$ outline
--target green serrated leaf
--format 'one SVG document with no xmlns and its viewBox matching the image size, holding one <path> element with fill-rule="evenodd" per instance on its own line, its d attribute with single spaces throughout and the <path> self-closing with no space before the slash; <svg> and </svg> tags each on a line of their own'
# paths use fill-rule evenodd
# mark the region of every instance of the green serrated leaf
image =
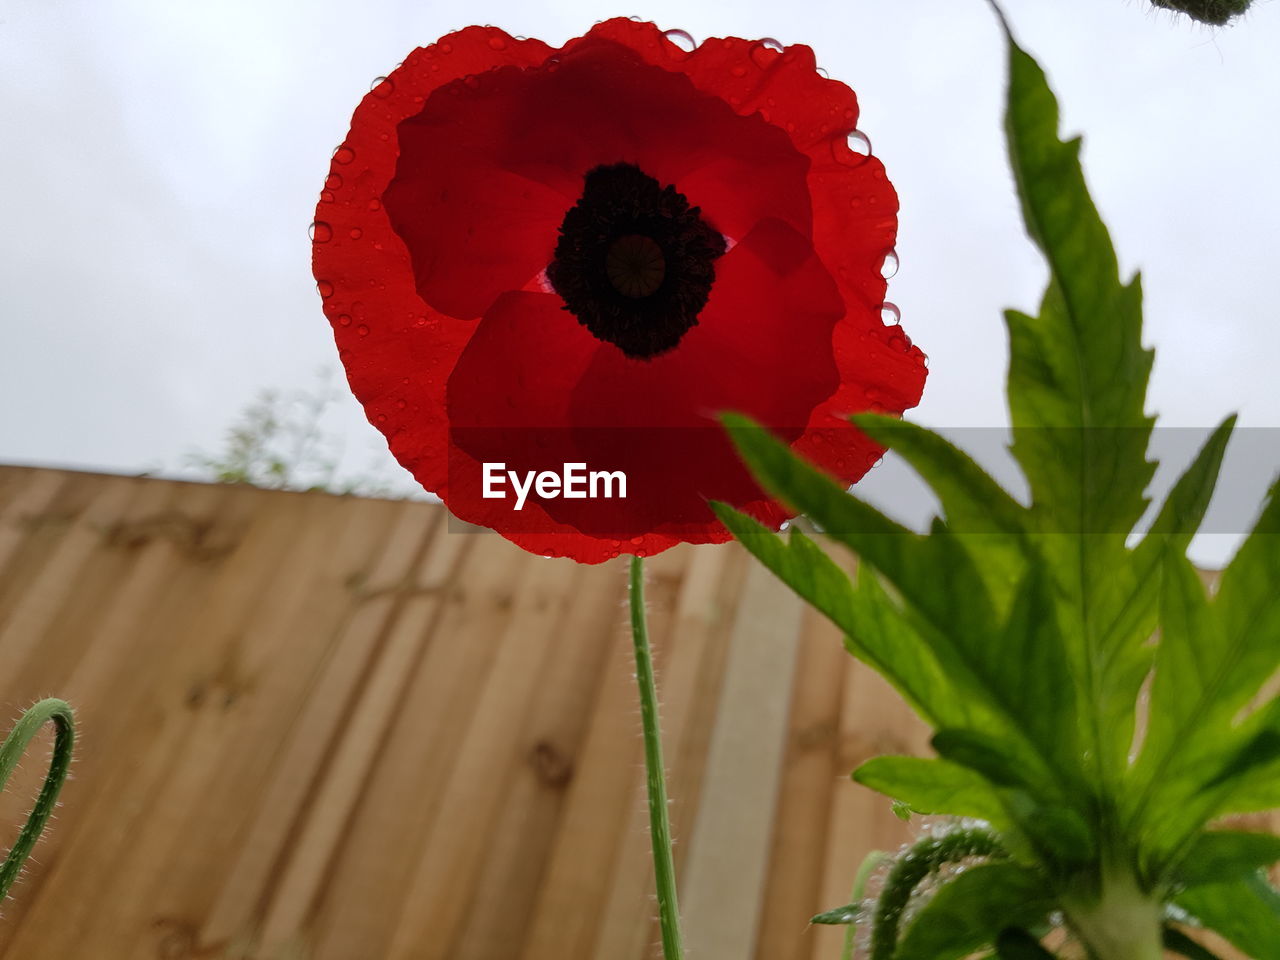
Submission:
<svg viewBox="0 0 1280 960">
<path fill-rule="evenodd" d="M 787 585 L 846 632 L 848 649 L 887 678 L 921 716 L 934 725 L 981 723 L 973 700 L 953 683 L 911 625 L 864 568 L 860 568 L 856 590 L 845 572 L 808 538 L 796 530 L 786 540 L 726 504 L 710 504 L 719 519 L 748 550 Z"/>
<path fill-rule="evenodd" d="M 1166 552 L 1160 603 L 1161 640 L 1156 655 L 1149 722 L 1140 762 L 1134 773 L 1134 784 L 1157 791 L 1161 785 L 1155 782 L 1165 776 L 1185 753 L 1183 740 L 1189 729 L 1200 722 L 1211 705 L 1206 698 L 1206 682 L 1211 678 L 1224 643 L 1217 622 L 1212 616 L 1206 591 L 1191 563 L 1179 553 Z"/>
<path fill-rule="evenodd" d="M 1022 574 L 1030 548 L 1026 535 L 1026 509 L 1011 496 L 971 458 L 937 433 L 898 418 L 875 414 L 859 414 L 852 418 L 853 422 L 873 439 L 902 456 L 930 485 L 939 498 L 949 528 L 962 534 L 961 543 L 970 550 L 991 594 L 1001 606 L 1010 597 Z"/>
<path fill-rule="evenodd" d="M 997 796 L 984 778 L 966 767 L 942 759 L 899 756 L 880 756 L 865 762 L 851 775 L 856 782 L 905 803 L 913 810 L 922 814 L 941 814 L 982 819 L 1001 830 L 1010 823 Z"/>
<path fill-rule="evenodd" d="M 1254 875 L 1257 871 L 1280 860 L 1280 837 L 1268 834 L 1229 830 L 1218 830 L 1202 833 L 1190 847 L 1186 856 L 1175 868 L 1174 879 L 1177 884 L 1186 888 L 1202 885 L 1240 880 Z"/>
<path fill-rule="evenodd" d="M 1027 704 L 1023 695 L 1024 679 L 1012 663 L 991 651 L 991 637 L 997 634 L 996 614 L 970 555 L 939 520 L 928 537 L 918 536 L 845 491 L 839 484 L 794 454 L 785 444 L 745 417 L 726 415 L 724 419 L 741 454 L 763 485 L 817 523 L 831 537 L 856 550 L 863 561 L 875 567 L 903 597 L 908 622 L 933 655 L 950 685 L 968 695 L 968 708 L 985 716 L 981 729 L 998 739 L 1011 761 L 1051 781 L 1056 777 L 1042 745 L 1035 744 L 1026 733 L 1038 717 L 1040 707 Z"/>
<path fill-rule="evenodd" d="M 1233 414 L 1226 418 L 1209 436 L 1195 457 L 1170 490 L 1150 529 L 1133 552 L 1129 571 L 1121 568 L 1116 571 L 1124 599 L 1114 619 L 1102 629 L 1101 649 L 1111 650 L 1123 648 L 1136 637 L 1146 640 L 1156 629 L 1159 586 L 1159 573 L 1164 553 L 1170 550 L 1183 554 L 1198 529 L 1212 498 L 1225 452 L 1237 419 Z"/>
<path fill-rule="evenodd" d="M 1260 770 L 1271 771 L 1280 755 L 1280 706 L 1268 705 L 1241 724 L 1238 716 L 1280 665 L 1280 594 L 1274 589 L 1280 574 L 1280 502 L 1273 494 L 1253 531 L 1223 575 L 1212 604 L 1186 558 L 1171 554 L 1166 561 L 1161 598 L 1162 639 L 1158 651 L 1151 701 L 1149 734 L 1133 778 L 1135 787 L 1129 820 L 1141 831 L 1159 866 L 1161 856 L 1177 859 L 1182 848 L 1207 820 L 1233 806 L 1233 799 L 1249 788 L 1248 777 Z"/>
<path fill-rule="evenodd" d="M 1174 902 L 1193 916 L 1202 925 L 1214 930 L 1234 945 L 1256 960 L 1280 957 L 1280 895 L 1258 874 L 1246 879 L 1196 887 L 1177 896 Z"/>
<path fill-rule="evenodd" d="M 1051 583 L 1038 558 L 1030 566 L 1018 587 L 1007 619 L 991 652 L 992 660 L 1001 667 L 1001 685 L 1008 693 L 1011 711 L 1024 721 L 1027 734 L 1046 755 L 1054 758 L 1062 770 L 1071 770 L 1080 750 L 1076 737 L 1076 693 L 1072 684 L 1064 682 L 1069 670 L 1067 652 L 1060 629 Z"/>
<path fill-rule="evenodd" d="M 1057 587 L 1065 600 L 1063 626 L 1073 643 L 1072 674 L 1079 687 L 1094 767 L 1104 786 L 1113 785 L 1123 771 L 1133 727 L 1133 703 L 1143 672 L 1142 638 L 1127 638 L 1123 648 L 1107 649 L 1102 644 L 1127 595 L 1115 574 L 1125 566 L 1124 538 L 1145 510 L 1144 491 L 1155 469 L 1145 456 L 1152 423 L 1143 410 L 1152 354 L 1141 346 L 1141 293 L 1139 283 L 1122 284 L 1110 238 L 1089 195 L 1079 161 L 1079 140 L 1058 140 L 1059 108 L 1040 68 L 1010 37 L 1010 77 L 1006 124 L 1009 153 L 1028 231 L 1049 265 L 1050 284 L 1037 319 L 1014 312 L 1007 314 L 1011 354 L 1008 393 L 1014 428 L 1013 450 L 1034 494 L 1032 510 Z"/>
<path fill-rule="evenodd" d="M 1260 518 L 1233 559 L 1223 572 L 1214 604 L 1230 647 L 1223 657 L 1224 662 L 1218 681 L 1218 708 L 1223 712 L 1239 710 L 1252 698 L 1260 686 L 1280 665 L 1280 590 L 1275 589 L 1280 580 L 1280 481 L 1270 487 Z"/>
<path fill-rule="evenodd" d="M 1029 774 L 1005 749 L 1003 743 L 981 732 L 970 730 L 952 728 L 939 730 L 931 739 L 931 745 L 944 759 L 978 773 L 989 782 L 999 787 L 1022 789 L 1031 792 L 1039 792 L 1042 787 L 1042 779 Z"/>
<path fill-rule="evenodd" d="M 1065 805 L 1041 801 L 1022 790 L 1001 791 L 1001 799 L 1011 818 L 1044 862 L 1068 869 L 1088 863 L 1095 857 L 1098 844 L 1088 824 L 1081 813 Z"/>
<path fill-rule="evenodd" d="M 907 929 L 894 956 L 895 960 L 955 960 L 995 941 L 1000 932 L 1010 926 L 1031 926 L 1041 921 L 1055 905 L 1046 892 L 1043 878 L 1023 867 L 1010 863 L 991 863 L 972 867 L 944 884 L 923 907 Z"/>
</svg>

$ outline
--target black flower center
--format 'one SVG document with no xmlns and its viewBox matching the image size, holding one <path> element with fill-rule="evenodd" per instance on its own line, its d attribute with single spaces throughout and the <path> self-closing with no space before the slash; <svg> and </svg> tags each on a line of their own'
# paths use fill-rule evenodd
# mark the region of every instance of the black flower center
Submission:
<svg viewBox="0 0 1280 960">
<path fill-rule="evenodd" d="M 586 174 L 582 197 L 566 212 L 552 262 L 547 269 L 548 279 L 571 313 L 598 339 L 617 345 L 627 356 L 646 360 L 675 347 L 696 321 L 708 299 L 715 276 L 714 261 L 726 251 L 724 237 L 702 220 L 699 208 L 690 206 L 686 197 L 670 185 L 665 187 L 630 163 L 597 167 Z"/>
</svg>

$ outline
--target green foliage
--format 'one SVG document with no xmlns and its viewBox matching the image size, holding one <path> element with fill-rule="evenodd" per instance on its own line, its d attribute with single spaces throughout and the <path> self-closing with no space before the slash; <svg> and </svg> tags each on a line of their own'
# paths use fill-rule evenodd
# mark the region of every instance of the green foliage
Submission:
<svg viewBox="0 0 1280 960">
<path fill-rule="evenodd" d="M 763 486 L 861 558 L 853 577 L 799 530 L 783 538 L 721 504 L 716 514 L 756 557 L 845 632 L 848 650 L 886 677 L 935 731 L 937 758 L 879 757 L 866 762 L 853 777 L 914 812 L 980 819 L 997 837 L 985 861 L 943 881 L 905 923 L 905 898 L 926 874 L 919 849 L 908 851 L 890 871 L 876 911 L 875 960 L 942 960 L 990 947 L 1003 957 L 1047 957 L 1033 935 L 1040 919 L 1058 910 L 1094 960 L 1159 960 L 1162 940 L 1196 946 L 1177 930 L 1163 931 L 1162 910 L 1170 902 L 1258 958 L 1280 957 L 1280 899 L 1256 871 L 1280 859 L 1280 839 L 1263 835 L 1206 829 L 1218 816 L 1280 805 L 1280 701 L 1255 704 L 1264 684 L 1280 667 L 1280 498 L 1274 488 L 1255 529 L 1210 595 L 1184 555 L 1211 498 L 1234 418 L 1215 429 L 1160 506 L 1148 534 L 1131 544 L 1155 467 L 1147 453 L 1153 422 L 1143 408 L 1153 353 L 1142 346 L 1141 285 L 1121 280 L 1110 238 L 1089 196 L 1079 161 L 1079 140 L 1059 141 L 1057 104 L 1037 63 L 1011 40 L 1006 128 L 1010 158 L 1027 228 L 1049 266 L 1050 282 L 1036 316 L 1007 312 L 1011 351 L 1007 395 L 1014 429 L 1012 450 L 1032 493 L 1024 506 L 949 441 L 919 426 L 869 414 L 854 418 L 860 429 L 899 454 L 931 485 L 943 509 L 927 534 L 914 533 L 867 504 L 744 417 L 724 417 L 734 441 Z M 1147 728 L 1137 742 L 1139 694 L 1150 680 Z"/>
<path fill-rule="evenodd" d="M 898 960 L 956 960 L 993 941 L 1010 924 L 1033 925 L 1041 921 L 1053 905 L 1045 895 L 1044 880 L 1033 871 L 1015 864 L 995 862 L 975 866 L 941 886 L 917 916 L 891 956 Z"/>
<path fill-rule="evenodd" d="M 1197 887 L 1178 896 L 1175 903 L 1191 914 L 1202 925 L 1213 929 L 1250 956 L 1262 960 L 1280 956 L 1280 895 L 1256 872 L 1228 882 Z"/>
<path fill-rule="evenodd" d="M 186 456 L 186 466 L 196 471 L 201 477 L 219 483 L 243 484 L 269 489 L 314 490 L 378 497 L 404 496 L 418 491 L 406 484 L 397 484 L 374 475 L 350 477 L 340 476 L 339 465 L 343 452 L 342 439 L 327 427 L 325 421 L 334 403 L 347 395 L 331 387 L 331 372 L 320 370 L 314 387 L 285 394 L 275 390 L 264 390 L 243 409 L 236 422 L 228 429 L 222 449 L 216 452 L 192 452 Z"/>
<path fill-rule="evenodd" d="M 898 931 L 918 886 L 944 868 L 980 857 L 1003 861 L 1006 854 L 995 835 L 981 828 L 954 829 L 940 837 L 925 836 L 893 863 L 876 904 L 870 960 L 900 960 L 933 958 L 928 945 L 935 943 L 929 929 L 918 935 L 926 941 L 899 949 Z M 937 954 L 937 958 L 966 955 L 983 942 L 971 933 L 975 925 L 989 925 L 990 919 L 983 919 L 1023 900 L 1011 891 L 1042 886 L 1042 881 L 1024 869 L 1008 863 L 994 861 L 971 870 L 986 881 L 975 885 L 962 874 L 944 886 L 926 907 L 927 919 L 910 924 L 908 938 L 922 927 L 953 933 L 957 952 Z"/>
</svg>

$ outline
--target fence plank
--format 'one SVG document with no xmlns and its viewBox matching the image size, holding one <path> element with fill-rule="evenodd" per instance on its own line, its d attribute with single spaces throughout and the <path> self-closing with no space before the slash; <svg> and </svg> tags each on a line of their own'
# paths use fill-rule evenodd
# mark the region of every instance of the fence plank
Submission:
<svg viewBox="0 0 1280 960">
<path fill-rule="evenodd" d="M 141 960 L 419 960 L 644 960 L 657 954 L 638 716 L 626 616 L 624 559 L 589 568 L 530 556 L 498 537 L 449 520 L 440 506 L 0 466 L 0 702 L 11 710 L 45 694 L 69 695 L 80 713 L 81 747 L 62 807 L 0 919 L 0 960 Z M 801 604 L 735 545 L 674 548 L 646 564 L 682 900 L 691 950 L 703 960 L 827 960 L 838 955 L 844 931 L 805 927 L 811 913 L 844 901 L 861 856 L 871 848 L 894 848 L 921 828 L 895 819 L 886 800 L 850 782 L 848 771 L 875 752 L 927 752 L 924 729 L 887 684 L 843 653 L 838 630 Z M 47 763 L 47 731 L 0 802 L 0 813 L 19 818 Z"/>
</svg>

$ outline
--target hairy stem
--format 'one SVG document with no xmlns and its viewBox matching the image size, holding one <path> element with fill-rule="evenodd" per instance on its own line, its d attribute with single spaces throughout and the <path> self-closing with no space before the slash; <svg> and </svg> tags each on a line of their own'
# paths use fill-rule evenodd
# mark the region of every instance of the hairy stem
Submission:
<svg viewBox="0 0 1280 960">
<path fill-rule="evenodd" d="M 0 869 L 0 902 L 4 899 L 34 846 L 55 806 L 69 769 L 74 745 L 74 718 L 70 706 L 60 699 L 48 698 L 37 703 L 25 712 L 0 747 L 0 791 L 5 787 L 14 769 L 39 729 L 50 720 L 56 725 L 55 741 L 49 772 L 26 823 Z"/>
<path fill-rule="evenodd" d="M 967 828 L 955 830 L 940 837 L 926 836 L 918 841 L 897 860 L 886 879 L 875 909 L 870 955 L 871 960 L 891 960 L 898 946 L 898 935 L 903 913 L 916 887 L 928 876 L 946 864 L 977 857 L 998 859 L 1008 856 L 994 835 L 983 829 Z"/>
<path fill-rule="evenodd" d="M 660 927 L 665 960 L 683 960 L 683 956 L 667 796 L 652 653 L 650 648 L 644 604 L 643 559 L 633 555 L 630 565 L 630 614 L 644 738 L 647 791 Z"/>
</svg>

